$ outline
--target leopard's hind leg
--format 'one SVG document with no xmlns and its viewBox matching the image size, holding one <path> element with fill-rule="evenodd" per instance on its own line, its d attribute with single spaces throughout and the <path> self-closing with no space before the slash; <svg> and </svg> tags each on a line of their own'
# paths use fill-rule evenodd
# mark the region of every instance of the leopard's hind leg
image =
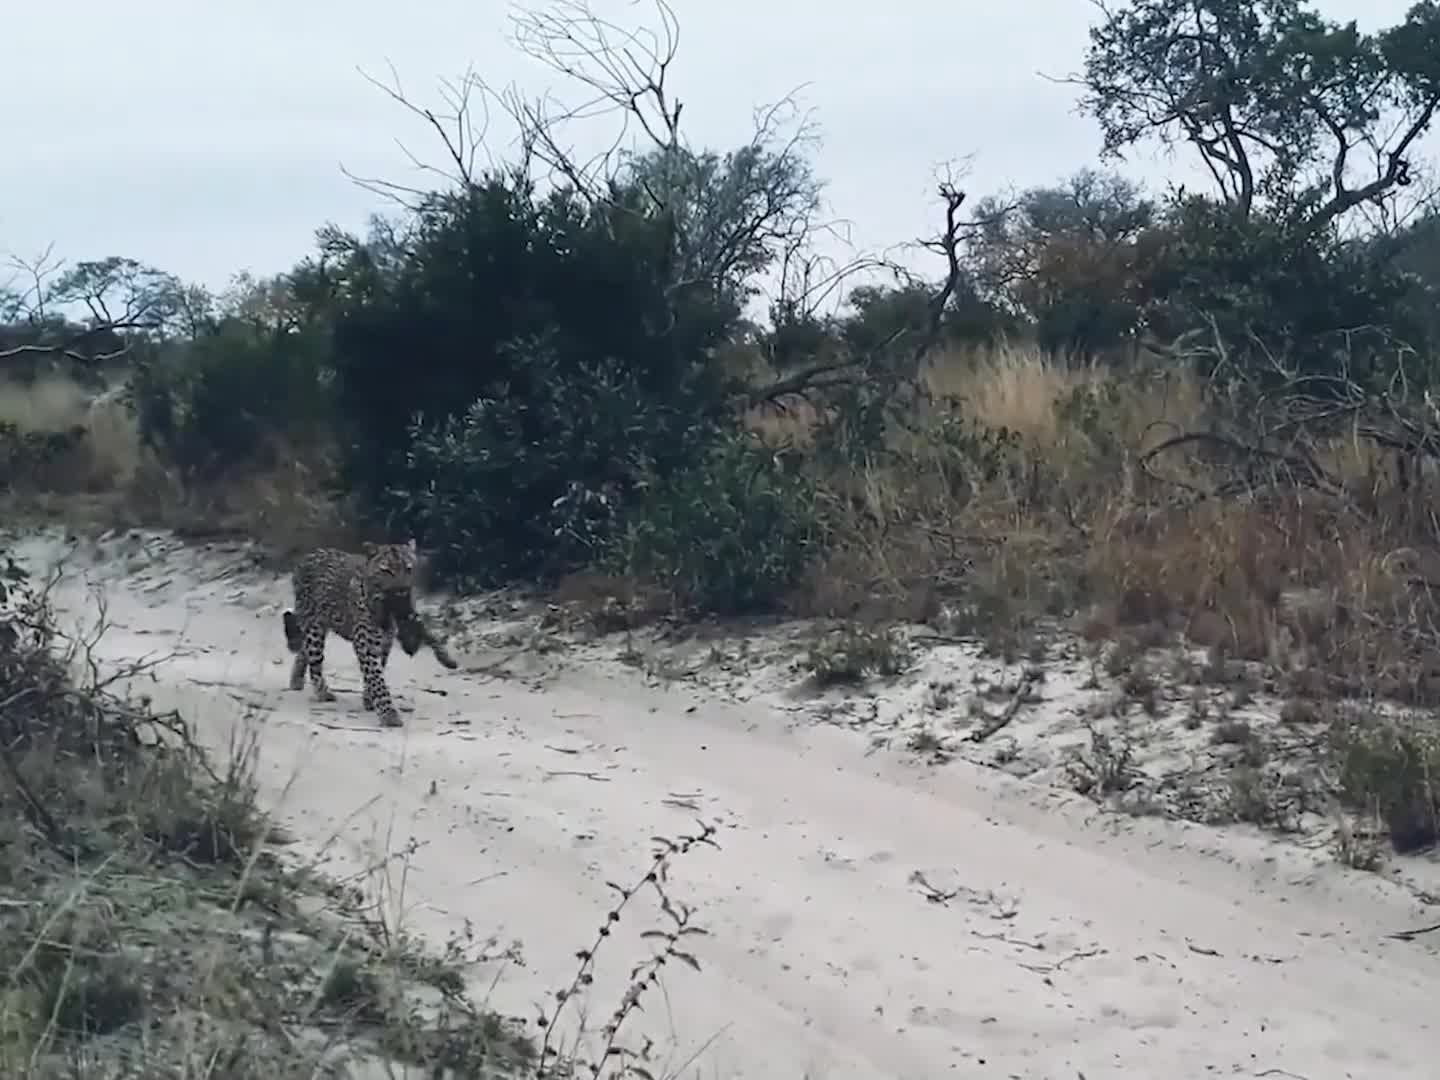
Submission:
<svg viewBox="0 0 1440 1080">
<path fill-rule="evenodd" d="M 323 674 L 323 668 L 327 631 L 323 624 L 315 623 L 306 628 L 300 656 L 297 660 L 297 665 L 302 659 L 307 666 L 316 701 L 331 702 L 336 700 L 335 694 L 330 690 Z"/>
<path fill-rule="evenodd" d="M 283 624 L 287 647 L 295 656 L 290 673 L 289 688 L 293 691 L 304 690 L 307 662 L 304 646 L 304 635 L 295 611 L 287 610 L 283 614 Z"/>
</svg>

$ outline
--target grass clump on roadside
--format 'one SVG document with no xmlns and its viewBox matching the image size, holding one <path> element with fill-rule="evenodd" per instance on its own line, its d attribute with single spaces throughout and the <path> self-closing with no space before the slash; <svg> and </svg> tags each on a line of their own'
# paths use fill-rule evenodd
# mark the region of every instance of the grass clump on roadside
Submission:
<svg viewBox="0 0 1440 1080">
<path fill-rule="evenodd" d="M 818 687 L 849 686 L 858 685 L 870 677 L 893 678 L 905 672 L 913 660 L 913 651 L 899 628 L 874 629 L 852 624 L 847 624 L 814 641 L 804 661 Z"/>
</svg>

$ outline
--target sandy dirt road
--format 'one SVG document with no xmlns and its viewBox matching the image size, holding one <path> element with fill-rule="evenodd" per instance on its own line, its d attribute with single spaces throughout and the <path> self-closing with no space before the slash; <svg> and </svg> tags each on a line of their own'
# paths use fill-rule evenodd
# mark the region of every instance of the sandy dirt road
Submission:
<svg viewBox="0 0 1440 1080">
<path fill-rule="evenodd" d="M 100 589 L 109 626 L 98 651 L 109 663 L 173 652 L 146 692 L 183 710 L 215 746 L 246 722 L 262 725 L 262 776 L 279 818 L 313 850 L 334 839 L 337 871 L 378 860 L 383 849 L 414 842 L 403 876 L 404 924 L 439 941 L 465 925 L 523 943 L 523 964 L 495 964 L 478 973 L 501 1012 L 529 1017 L 545 992 L 565 985 L 612 897 L 605 881 L 631 882 L 648 862 L 651 835 L 684 832 L 699 818 L 719 822 L 719 850 L 701 848 L 676 864 L 671 890 L 711 933 L 695 946 L 704 971 L 672 970 L 635 1030 L 653 1036 L 672 1074 L 721 1078 L 1170 1077 L 1434 1078 L 1440 1065 L 1440 933 L 1397 942 L 1390 932 L 1440 921 L 1440 914 L 1380 877 L 1339 869 L 1327 855 L 1194 826 L 1103 815 L 1082 799 L 961 762 L 933 768 L 868 747 L 851 732 L 799 725 L 766 705 L 729 702 L 684 686 L 651 687 L 621 665 L 573 665 L 540 687 L 395 655 L 389 668 L 408 726 L 384 731 L 361 709 L 354 654 L 332 637 L 327 666 L 341 700 L 325 706 L 285 689 L 288 665 L 278 613 L 289 600 L 289 581 L 257 571 L 242 551 L 180 549 L 173 541 L 115 541 L 73 549 L 55 535 L 27 538 L 14 550 L 36 572 L 70 554 L 55 600 L 64 620 L 93 625 Z M 612 1007 L 640 945 L 620 934 L 603 955 L 591 1000 L 597 1016 Z M 914 873 L 953 895 L 945 904 L 927 900 Z"/>
</svg>

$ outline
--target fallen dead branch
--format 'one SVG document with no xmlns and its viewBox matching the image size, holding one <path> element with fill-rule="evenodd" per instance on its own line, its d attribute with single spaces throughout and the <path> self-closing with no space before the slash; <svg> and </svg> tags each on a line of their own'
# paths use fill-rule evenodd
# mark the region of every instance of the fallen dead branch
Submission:
<svg viewBox="0 0 1440 1080">
<path fill-rule="evenodd" d="M 984 741 L 1005 728 L 1014 720 L 1022 706 L 1028 701 L 1031 688 L 1038 680 L 1038 671 L 1028 668 L 1020 677 L 1011 699 L 1000 713 L 990 717 L 978 728 L 969 735 L 970 741 L 978 743 Z"/>
</svg>

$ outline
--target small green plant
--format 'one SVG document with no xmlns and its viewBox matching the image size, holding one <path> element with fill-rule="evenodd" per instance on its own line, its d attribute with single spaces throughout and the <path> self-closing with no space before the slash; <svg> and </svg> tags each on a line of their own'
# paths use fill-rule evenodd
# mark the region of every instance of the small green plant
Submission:
<svg viewBox="0 0 1440 1080">
<path fill-rule="evenodd" d="M 1336 858 L 1340 863 L 1351 868 L 1371 872 L 1378 870 L 1384 864 L 1384 853 L 1381 838 L 1384 834 L 1383 822 L 1375 821 L 1376 829 L 1361 831 L 1342 814 L 1337 822 L 1333 841 Z"/>
<path fill-rule="evenodd" d="M 913 655 L 909 643 L 898 629 L 875 630 L 853 625 L 847 625 L 812 645 L 804 663 L 820 687 L 857 684 L 871 677 L 894 678 L 909 668 Z"/>
<path fill-rule="evenodd" d="M 1256 739 L 1255 733 L 1250 723 L 1243 719 L 1231 717 L 1223 720 L 1216 725 L 1212 732 L 1211 741 L 1216 745 L 1246 746 Z"/>
<path fill-rule="evenodd" d="M 1122 728 L 1113 735 L 1092 726 L 1089 730 L 1090 748 L 1077 750 L 1066 765 L 1066 772 L 1072 786 L 1078 793 L 1097 799 L 1129 790 L 1139 778 L 1139 771 L 1135 763 L 1134 746 L 1127 731 Z"/>
<path fill-rule="evenodd" d="M 709 933 L 693 921 L 693 910 L 671 898 L 667 890 L 667 877 L 674 862 L 700 846 L 718 847 L 716 826 L 701 821 L 696 832 L 673 837 L 656 837 L 653 858 L 638 881 L 628 887 L 609 883 L 618 896 L 602 920 L 592 944 L 576 953 L 579 963 L 567 987 L 553 993 L 554 1003 L 548 1010 L 542 1009 L 538 1020 L 544 1034 L 540 1047 L 536 1080 L 557 1080 L 582 1075 L 598 1080 L 603 1076 L 647 1076 L 648 1044 L 636 1050 L 620 1040 L 625 1021 L 643 1008 L 643 999 L 656 988 L 667 964 L 681 963 L 697 972 L 701 970 L 700 960 L 690 951 L 692 939 Z M 664 918 L 663 927 L 642 932 L 641 936 L 652 942 L 655 951 L 632 967 L 627 988 L 601 1028 L 593 1062 L 577 1049 L 561 1050 L 557 1022 L 565 1011 L 581 1012 L 580 1000 L 593 982 L 598 954 L 637 897 L 652 893 Z"/>
</svg>

